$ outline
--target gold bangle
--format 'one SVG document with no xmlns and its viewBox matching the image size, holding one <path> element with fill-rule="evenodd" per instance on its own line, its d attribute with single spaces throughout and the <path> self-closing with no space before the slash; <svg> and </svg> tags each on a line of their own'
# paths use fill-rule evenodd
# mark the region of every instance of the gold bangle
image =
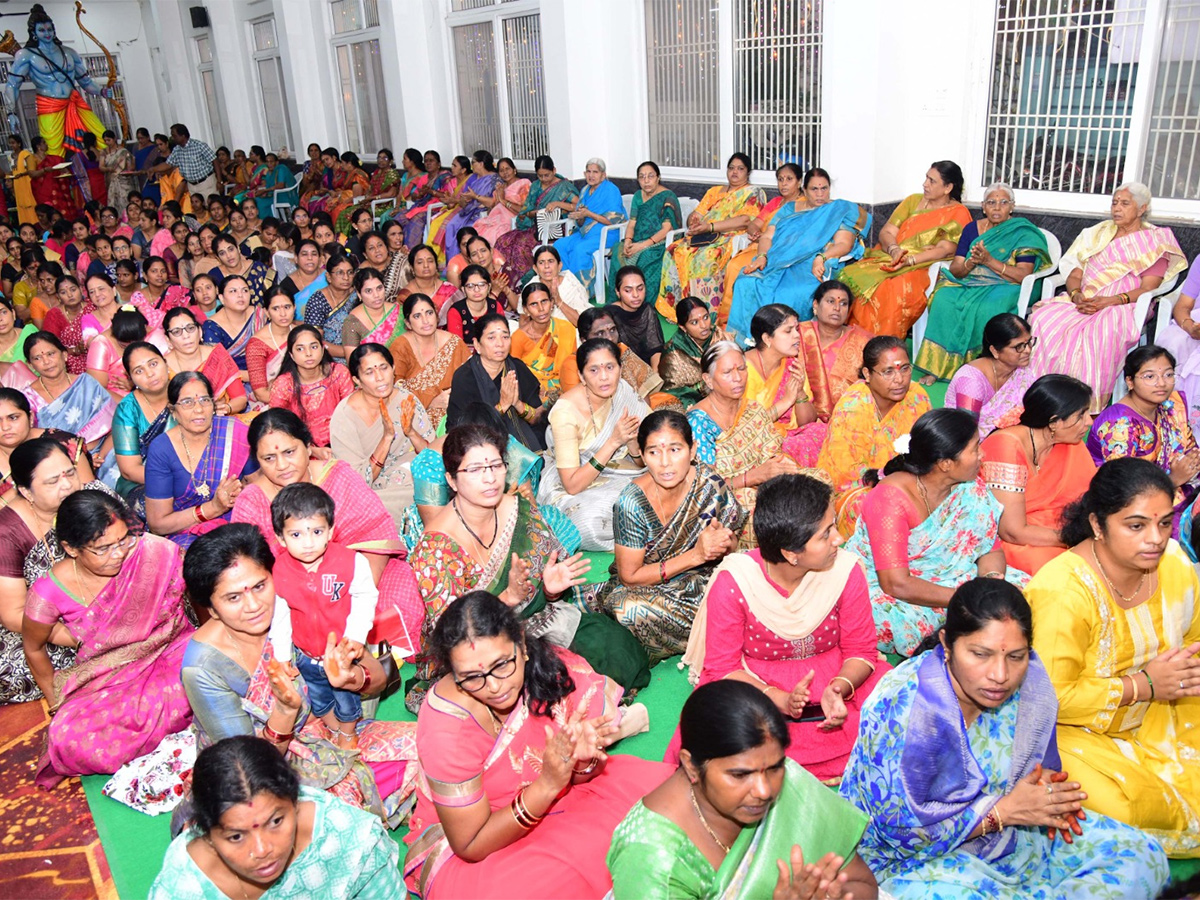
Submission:
<svg viewBox="0 0 1200 900">
<path fill-rule="evenodd" d="M 835 681 L 840 680 L 844 681 L 850 688 L 850 694 L 847 696 L 843 695 L 842 697 L 843 701 L 852 700 L 856 692 L 855 686 L 846 676 L 836 675 L 830 681 L 830 686 Z"/>
</svg>

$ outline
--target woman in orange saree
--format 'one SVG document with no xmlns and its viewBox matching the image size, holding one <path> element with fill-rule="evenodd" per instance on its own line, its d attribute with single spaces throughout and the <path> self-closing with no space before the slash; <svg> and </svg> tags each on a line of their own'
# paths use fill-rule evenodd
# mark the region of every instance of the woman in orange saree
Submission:
<svg viewBox="0 0 1200 900">
<path fill-rule="evenodd" d="M 820 421 L 827 423 L 837 402 L 848 388 L 858 380 L 866 344 L 874 335 L 848 322 L 852 300 L 849 289 L 838 280 L 822 282 L 814 294 L 813 301 L 814 319 L 799 324 L 800 356 L 804 364 L 808 390 Z"/>
<path fill-rule="evenodd" d="M 896 209 L 880 233 L 879 245 L 866 253 L 863 258 L 842 270 L 838 278 L 851 288 L 857 302 L 853 308 L 852 322 L 876 334 L 903 338 L 927 306 L 928 269 L 935 261 L 952 258 L 964 227 L 972 221 L 972 215 L 961 202 L 964 177 L 960 167 L 952 161 L 944 160 L 933 163 L 925 177 L 923 193 L 909 196 Z"/>
<path fill-rule="evenodd" d="M 799 166 L 794 163 L 785 163 L 777 169 L 776 173 L 779 195 L 766 203 L 758 214 L 747 226 L 746 231 L 751 240 L 749 246 L 734 255 L 726 267 L 723 296 L 718 313 L 718 327 L 723 328 L 727 320 L 732 299 L 734 281 L 751 262 L 758 253 L 757 239 L 768 226 L 784 204 L 794 201 L 801 207 L 806 205 L 801 189 L 803 174 Z"/>
</svg>

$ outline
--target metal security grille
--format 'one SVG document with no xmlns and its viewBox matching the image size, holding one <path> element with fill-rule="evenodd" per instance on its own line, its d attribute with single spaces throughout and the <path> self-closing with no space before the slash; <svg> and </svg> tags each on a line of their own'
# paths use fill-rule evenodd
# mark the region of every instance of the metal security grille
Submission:
<svg viewBox="0 0 1200 900">
<path fill-rule="evenodd" d="M 1146 10 L 1145 0 L 998 0 L 994 28 L 993 67 L 982 183 L 1004 181 L 1015 188 L 1109 194 L 1123 179 L 1139 66 L 1139 55 Z"/>
<path fill-rule="evenodd" d="M 785 3 L 778 0 L 735 0 L 733 11 L 733 42 L 734 148 L 750 154 L 755 170 L 772 171 L 785 162 L 794 162 L 806 168 L 818 162 L 821 132 L 822 25 L 820 0 Z"/>
<path fill-rule="evenodd" d="M 1151 107 L 1144 178 L 1154 197 L 1200 200 L 1200 0 L 1169 0 L 1166 25 L 1162 33 L 1154 95 Z"/>
<path fill-rule="evenodd" d="M 483 148 L 497 155 L 497 150 L 503 146 L 496 67 L 493 24 L 489 21 L 452 28 L 462 133 L 463 147 L 468 153 Z"/>
<path fill-rule="evenodd" d="M 548 151 L 548 128 L 543 81 L 542 53 L 539 14 L 507 18 L 502 21 L 504 46 L 509 125 L 511 137 L 511 154 L 514 158 L 533 160 Z"/>
<path fill-rule="evenodd" d="M 665 166 L 710 169 L 722 167 L 718 8 L 712 0 L 645 0 L 645 21 L 647 60 L 649 137 L 652 159 Z"/>
</svg>

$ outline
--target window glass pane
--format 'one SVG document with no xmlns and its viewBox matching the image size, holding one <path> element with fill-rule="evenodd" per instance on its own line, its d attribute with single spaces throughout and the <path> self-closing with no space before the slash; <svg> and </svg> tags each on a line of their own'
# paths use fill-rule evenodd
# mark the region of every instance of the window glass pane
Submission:
<svg viewBox="0 0 1200 900">
<path fill-rule="evenodd" d="M 500 119 L 493 28 L 491 22 L 456 27 L 452 29 L 464 150 L 468 153 L 478 149 L 485 149 L 497 156 L 501 155 L 503 146 Z"/>
<path fill-rule="evenodd" d="M 503 20 L 509 122 L 512 145 L 511 155 L 516 159 L 532 160 L 548 151 L 548 132 L 543 80 L 543 70 L 539 15 L 535 14 Z M 496 144 L 486 149 L 497 155 L 501 145 Z"/>
<path fill-rule="evenodd" d="M 220 112 L 220 103 L 216 87 L 214 74 L 212 70 L 201 71 L 201 76 L 212 139 L 215 146 L 226 143 L 226 139 L 223 126 L 223 118 Z"/>
<path fill-rule="evenodd" d="M 1069 0 L 998 0 L 995 24 L 993 69 L 982 183 L 1003 182 L 1018 188 L 1107 194 L 1122 181 L 1137 75 L 1139 46 L 1145 14 L 1145 0 L 1097 0 L 1083 4 Z"/>
<path fill-rule="evenodd" d="M 390 142 L 390 129 L 379 46 L 377 39 L 351 44 L 354 81 L 361 135 L 359 145 L 351 148 L 361 156 L 372 155 Z"/>
<path fill-rule="evenodd" d="M 269 149 L 276 151 L 285 146 L 292 147 L 288 129 L 288 114 L 286 98 L 283 88 L 283 81 L 281 61 L 277 56 L 257 61 L 264 111 L 268 134 Z"/>
<path fill-rule="evenodd" d="M 275 24 L 273 17 L 272 18 L 253 23 L 252 27 L 255 50 L 260 51 L 275 49 L 279 46 L 276 39 Z"/>
<path fill-rule="evenodd" d="M 339 34 L 360 30 L 364 27 L 360 0 L 333 0 L 331 6 L 333 19 L 334 33 Z"/>
<path fill-rule="evenodd" d="M 717 6 L 710 0 L 677 0 L 673 3 L 645 0 L 645 19 L 647 49 L 648 103 L 651 156 L 661 165 L 710 169 L 721 168 Z"/>
<path fill-rule="evenodd" d="M 377 0 L 363 0 L 364 6 L 364 13 L 365 27 L 375 27 L 379 25 L 378 4 Z"/>
<path fill-rule="evenodd" d="M 820 147 L 821 111 L 821 0 L 780 4 L 774 0 L 735 0 L 733 9 L 734 37 L 734 148 L 750 155 L 755 170 L 772 171 L 785 162 L 798 163 L 803 170 L 817 163 Z"/>
<path fill-rule="evenodd" d="M 1158 74 L 1152 106 L 1144 178 L 1154 197 L 1200 200 L 1200 0 L 1169 0 L 1167 25 L 1163 33 Z"/>
<path fill-rule="evenodd" d="M 203 64 L 212 62 L 211 42 L 209 36 L 204 36 L 196 39 L 196 44 L 199 62 Z"/>
<path fill-rule="evenodd" d="M 336 47 L 338 66 L 339 84 L 350 149 L 360 152 L 361 142 L 359 131 L 359 118 L 353 82 L 350 44 Z"/>
</svg>

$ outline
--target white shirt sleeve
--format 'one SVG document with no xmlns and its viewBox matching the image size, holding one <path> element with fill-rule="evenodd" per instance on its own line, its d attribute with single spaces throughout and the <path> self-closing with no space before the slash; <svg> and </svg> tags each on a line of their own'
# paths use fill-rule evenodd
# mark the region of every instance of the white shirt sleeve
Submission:
<svg viewBox="0 0 1200 900">
<path fill-rule="evenodd" d="M 378 590 L 375 584 L 370 567 L 364 554 L 356 552 L 353 578 L 350 587 L 351 604 L 345 628 L 345 637 L 364 644 L 374 621 L 378 597 Z"/>
<path fill-rule="evenodd" d="M 291 611 L 285 600 L 277 594 L 270 628 L 269 635 L 276 659 L 282 662 L 291 662 L 293 658 Z"/>
</svg>

